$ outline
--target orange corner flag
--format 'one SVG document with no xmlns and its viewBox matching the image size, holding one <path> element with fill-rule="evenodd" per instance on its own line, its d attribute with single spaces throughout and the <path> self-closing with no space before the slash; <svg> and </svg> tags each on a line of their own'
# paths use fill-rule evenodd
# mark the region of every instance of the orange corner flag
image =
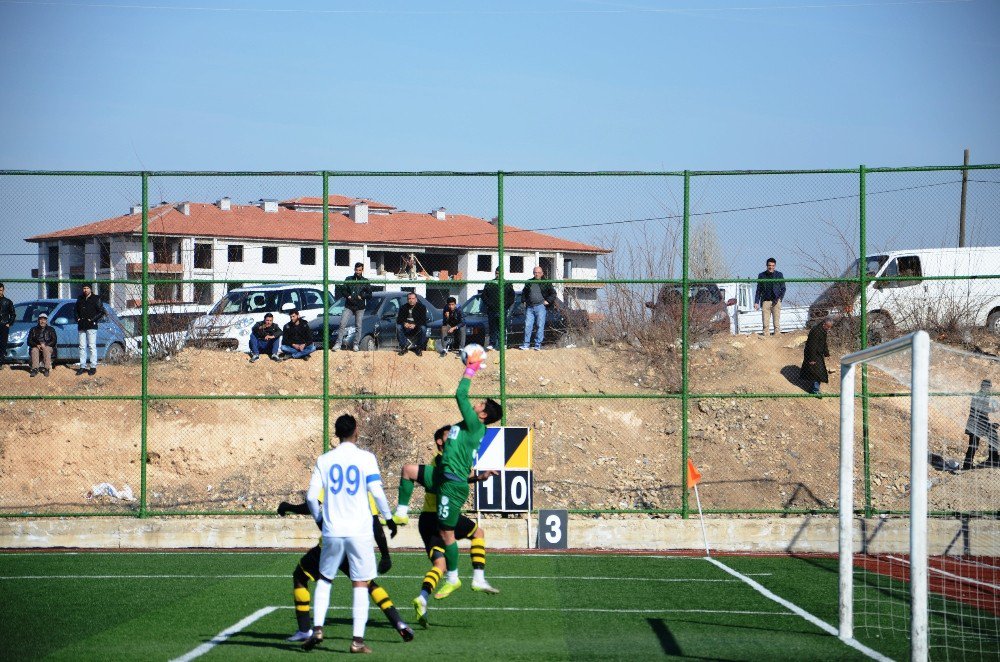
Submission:
<svg viewBox="0 0 1000 662">
<path fill-rule="evenodd" d="M 697 469 L 689 457 L 687 468 L 687 488 L 690 489 L 699 483 L 702 477 L 701 473 Z"/>
</svg>

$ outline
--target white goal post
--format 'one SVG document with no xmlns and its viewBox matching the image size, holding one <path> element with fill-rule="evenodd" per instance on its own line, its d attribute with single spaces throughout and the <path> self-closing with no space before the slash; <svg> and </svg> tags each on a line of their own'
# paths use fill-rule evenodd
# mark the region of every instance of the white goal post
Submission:
<svg viewBox="0 0 1000 662">
<path fill-rule="evenodd" d="M 897 352 L 911 352 L 910 473 L 909 553 L 910 557 L 910 636 L 911 658 L 914 662 L 924 662 L 928 655 L 927 461 L 928 455 L 928 399 L 930 340 L 926 331 L 916 331 L 894 340 L 847 355 L 841 359 L 840 424 L 839 537 L 839 637 L 850 641 L 854 636 L 853 575 L 854 513 L 855 369 L 857 365 Z"/>
</svg>

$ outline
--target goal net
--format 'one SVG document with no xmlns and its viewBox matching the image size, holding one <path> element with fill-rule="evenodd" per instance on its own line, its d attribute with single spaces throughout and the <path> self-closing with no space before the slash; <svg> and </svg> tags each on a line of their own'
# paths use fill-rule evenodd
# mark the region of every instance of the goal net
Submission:
<svg viewBox="0 0 1000 662">
<path fill-rule="evenodd" d="M 841 639 L 854 638 L 893 659 L 1000 660 L 1000 449 L 996 431 L 1000 420 L 1000 358 L 968 352 L 931 342 L 925 332 L 920 331 L 843 357 L 841 367 L 839 614 Z M 866 364 L 869 398 L 860 397 L 861 372 Z"/>
</svg>

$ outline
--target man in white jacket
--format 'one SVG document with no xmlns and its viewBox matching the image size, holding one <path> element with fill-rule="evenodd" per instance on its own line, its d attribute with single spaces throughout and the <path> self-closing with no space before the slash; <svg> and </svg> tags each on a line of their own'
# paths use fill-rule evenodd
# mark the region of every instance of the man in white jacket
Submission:
<svg viewBox="0 0 1000 662">
<path fill-rule="evenodd" d="M 302 644 L 304 649 L 310 650 L 324 640 L 323 627 L 330 601 L 331 581 L 346 554 L 353 586 L 353 638 L 350 653 L 372 653 L 363 640 L 368 617 L 369 601 L 368 582 L 377 576 L 371 513 L 368 494 L 372 496 L 393 537 L 397 530 L 382 486 L 377 458 L 370 452 L 357 447 L 357 423 L 354 417 L 344 414 L 335 421 L 335 433 L 340 441 L 337 447 L 319 457 L 313 471 L 306 498 L 311 513 L 322 530 L 322 548 L 320 560 L 320 571 L 313 599 L 314 634 Z"/>
</svg>

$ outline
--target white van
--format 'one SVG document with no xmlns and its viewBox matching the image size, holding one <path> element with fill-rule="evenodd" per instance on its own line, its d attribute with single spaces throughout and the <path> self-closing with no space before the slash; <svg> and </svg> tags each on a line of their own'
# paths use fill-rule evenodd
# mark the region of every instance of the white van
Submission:
<svg viewBox="0 0 1000 662">
<path fill-rule="evenodd" d="M 915 277 L 906 281 L 871 281 L 867 287 L 867 307 L 870 341 L 875 344 L 891 337 L 894 329 L 907 330 L 944 325 L 987 327 L 993 333 L 1000 334 L 1000 278 L 989 279 L 982 276 L 1000 274 L 1000 247 L 967 248 L 894 250 L 867 256 L 864 265 L 867 274 L 874 279 L 882 277 Z M 811 322 L 820 319 L 832 312 L 860 315 L 860 298 L 857 285 L 852 283 L 835 283 L 826 289 L 810 307 Z M 859 259 L 841 276 L 847 278 L 856 277 L 861 264 Z M 921 278 L 948 277 L 961 276 L 957 280 L 934 280 Z"/>
<path fill-rule="evenodd" d="M 261 285 L 241 287 L 231 290 L 213 306 L 210 311 L 193 322 L 190 331 L 190 340 L 195 343 L 227 348 L 245 352 L 249 352 L 249 338 L 253 325 L 263 320 L 266 313 L 273 314 L 275 323 L 283 327 L 290 319 L 287 313 L 293 309 L 299 310 L 301 317 L 308 322 L 319 316 L 324 311 L 324 297 L 331 308 L 335 299 L 328 291 L 325 298 L 320 285 Z"/>
</svg>

